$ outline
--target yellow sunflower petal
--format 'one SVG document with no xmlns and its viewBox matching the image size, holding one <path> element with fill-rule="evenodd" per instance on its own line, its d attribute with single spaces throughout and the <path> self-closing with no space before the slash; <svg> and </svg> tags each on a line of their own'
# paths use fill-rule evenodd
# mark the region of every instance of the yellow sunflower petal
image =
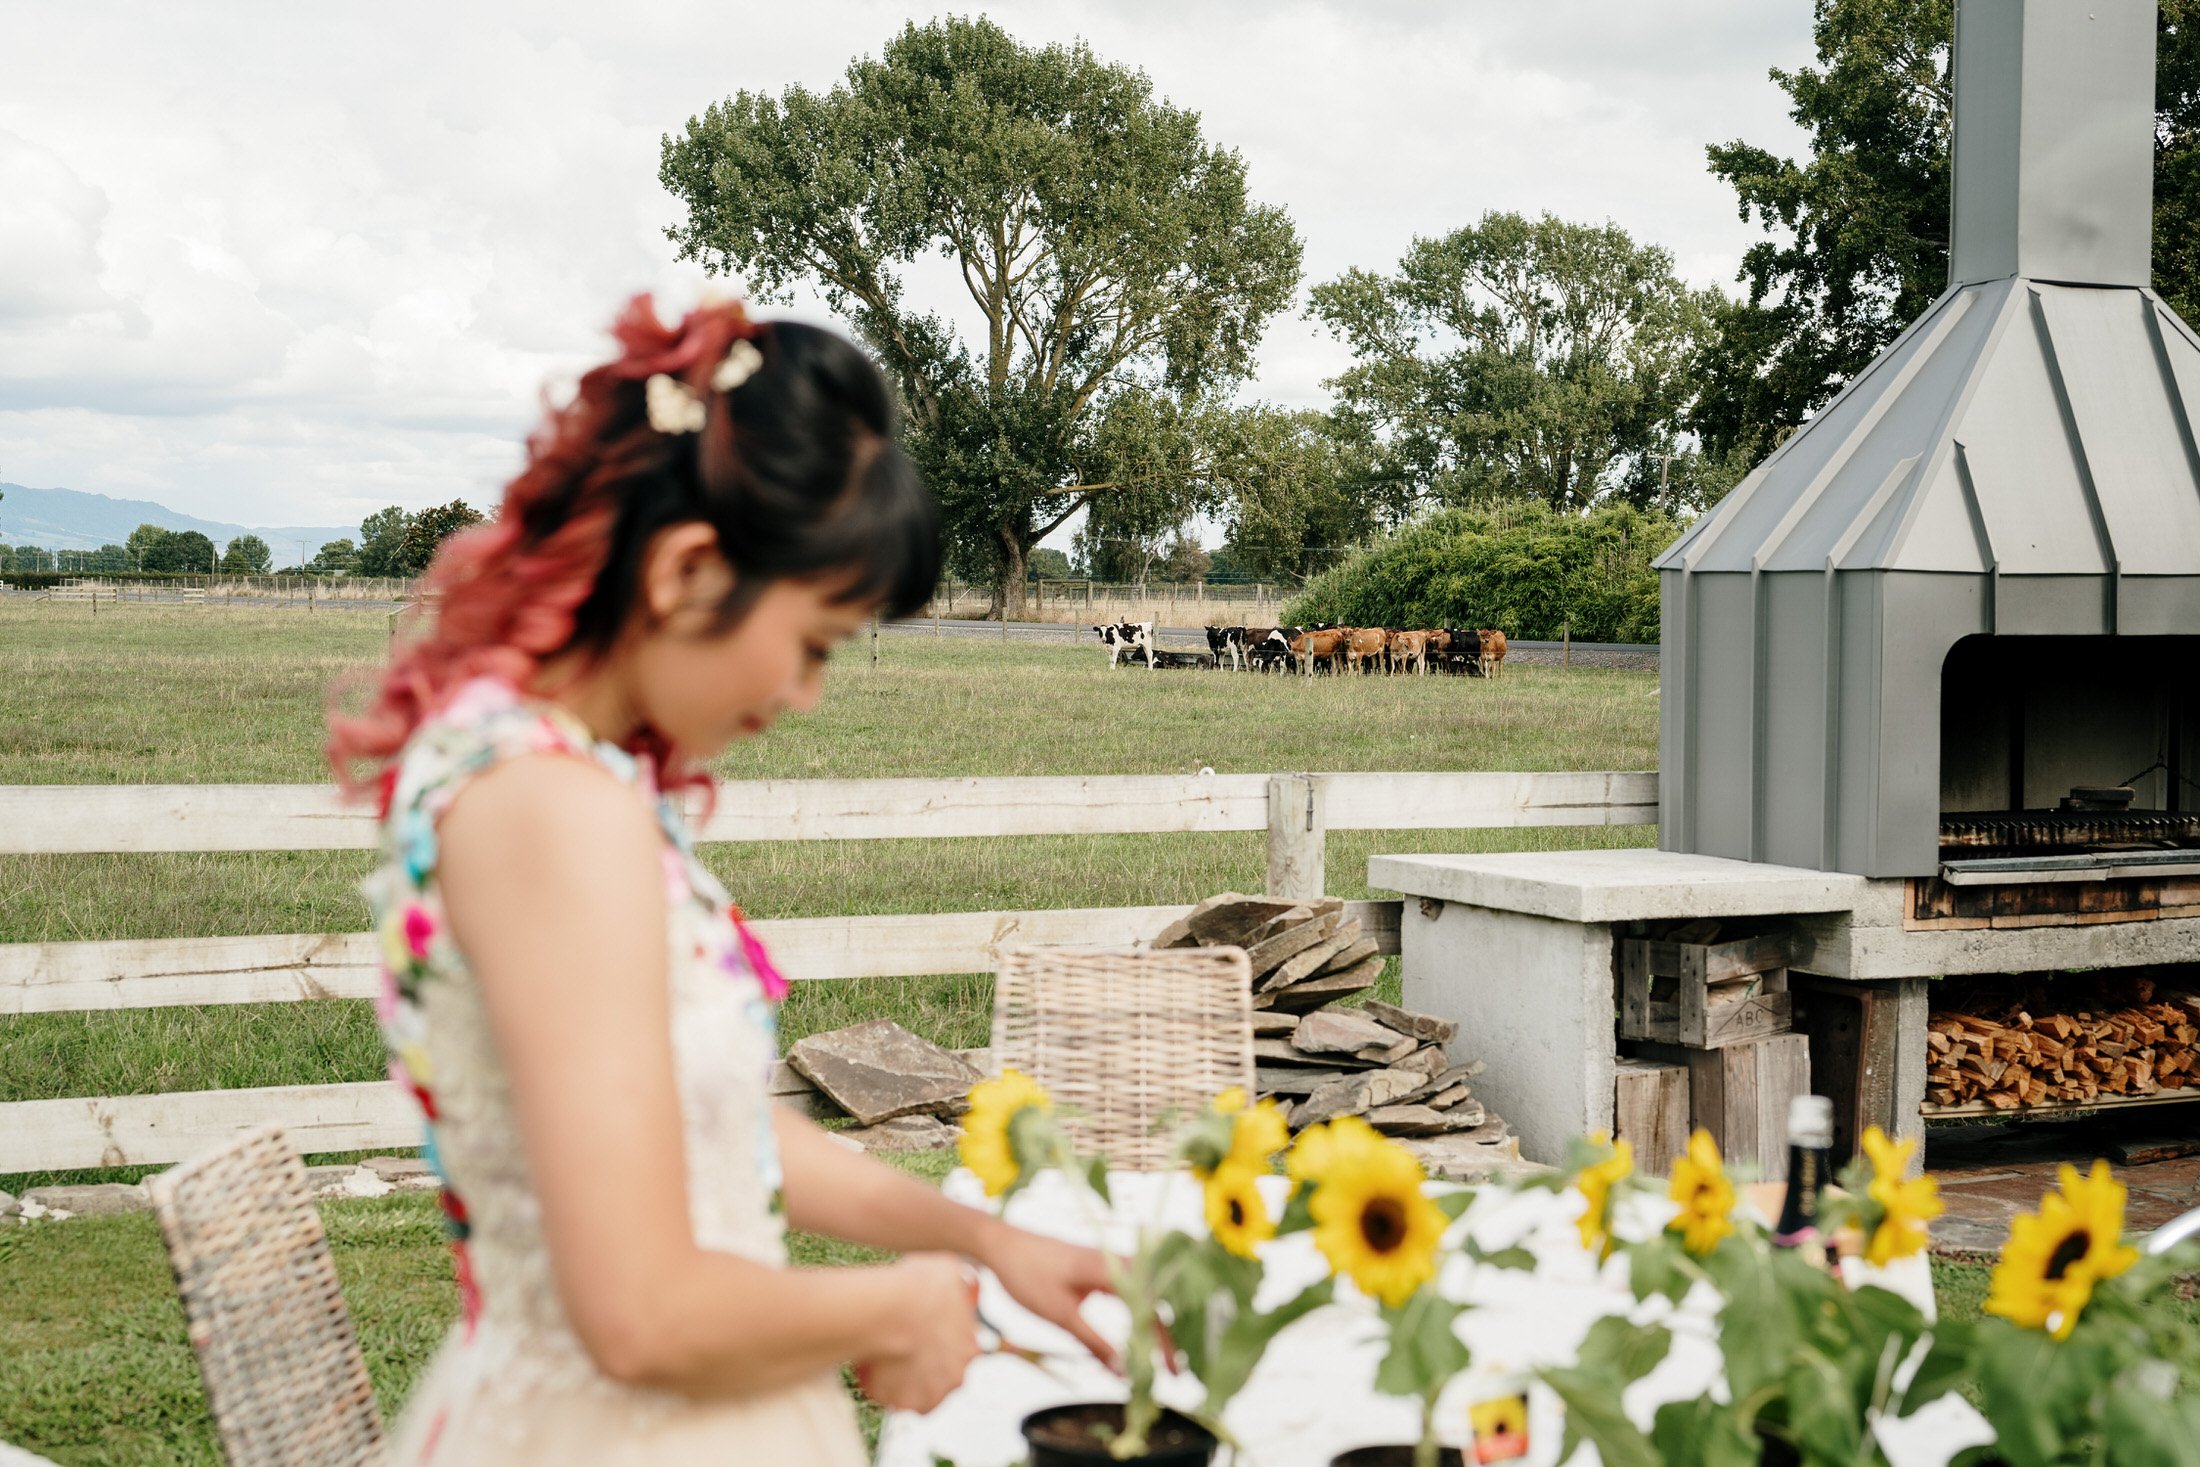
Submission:
<svg viewBox="0 0 2200 1467">
<path fill-rule="evenodd" d="M 1438 1246 L 1449 1220 L 1423 1190 L 1423 1172 L 1417 1160 L 1392 1141 L 1373 1146 L 1358 1146 L 1331 1166 L 1317 1186 L 1310 1204 L 1315 1242 L 1334 1272 L 1348 1278 L 1362 1291 L 1396 1308 L 1436 1274 Z"/>
<path fill-rule="evenodd" d="M 1226 1162 L 1259 1171 L 1268 1171 L 1270 1159 L 1290 1142 L 1289 1123 L 1273 1099 L 1264 1099 L 1249 1108 L 1242 1108 L 1235 1115 L 1229 1154 Z"/>
<path fill-rule="evenodd" d="M 1577 1175 L 1575 1185 L 1587 1204 L 1577 1224 L 1584 1248 L 1608 1259 L 1614 1250 L 1615 1241 L 1611 1234 L 1610 1195 L 1612 1187 L 1632 1172 L 1632 1147 L 1628 1140 L 1611 1141 L 1606 1133 L 1599 1133 L 1590 1139 L 1599 1146 L 1610 1146 L 1611 1150 L 1605 1158 L 1585 1168 Z"/>
<path fill-rule="evenodd" d="M 1357 1152 L 1377 1145 L 1390 1144 L 1361 1117 L 1348 1116 L 1307 1128 L 1299 1134 L 1286 1158 L 1286 1172 L 1300 1186 L 1319 1186 L 1323 1178 L 1331 1169 Z"/>
<path fill-rule="evenodd" d="M 1228 1251 L 1242 1258 L 1253 1258 L 1259 1244 L 1275 1237 L 1276 1227 L 1257 1184 L 1258 1171 L 1226 1163 L 1209 1176 L 1204 1185 L 1204 1213 L 1211 1235 Z"/>
<path fill-rule="evenodd" d="M 1707 1255 L 1735 1230 L 1730 1215 L 1735 1202 L 1735 1188 L 1725 1173 L 1716 1141 L 1707 1130 L 1699 1128 L 1691 1136 L 1687 1150 L 1674 1164 L 1669 1183 L 1669 1197 L 1680 1209 L 1667 1228 L 1682 1234 L 1684 1247 L 1699 1256 Z M 1585 1247 L 1595 1245 L 1585 1238 Z"/>
<path fill-rule="evenodd" d="M 2138 1260 L 2138 1251 L 2121 1243 L 2126 1193 L 2103 1161 L 2096 1161 L 2089 1175 L 2082 1177 L 2067 1163 L 2061 1168 L 2059 1188 L 2043 1197 L 2038 1212 L 2014 1218 L 2009 1240 L 1992 1275 L 1985 1310 L 2025 1327 L 2045 1329 L 2059 1339 L 2068 1338 L 2089 1301 L 2096 1282 L 2124 1272 Z"/>
<path fill-rule="evenodd" d="M 1016 1115 L 1029 1107 L 1051 1111 L 1052 1099 L 1032 1078 L 1011 1068 L 1004 1070 L 999 1077 L 979 1082 L 970 1092 L 958 1150 L 962 1164 L 980 1180 L 988 1197 L 999 1197 L 1017 1182 L 1020 1173 L 1010 1136 L 1010 1127 Z"/>
<path fill-rule="evenodd" d="M 1222 1091 L 1213 1099 L 1212 1108 L 1216 1113 L 1224 1115 L 1233 1115 L 1245 1108 L 1248 1102 L 1247 1094 L 1243 1086 L 1233 1086 Z"/>
</svg>

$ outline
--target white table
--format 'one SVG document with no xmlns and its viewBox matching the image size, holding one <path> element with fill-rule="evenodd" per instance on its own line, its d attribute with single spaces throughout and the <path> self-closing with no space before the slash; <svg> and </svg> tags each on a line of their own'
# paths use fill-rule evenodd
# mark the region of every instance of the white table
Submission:
<svg viewBox="0 0 2200 1467">
<path fill-rule="evenodd" d="M 1578 1245 L 1576 1196 L 1492 1191 L 1477 1200 L 1460 1222 L 1486 1250 L 1522 1244 L 1539 1258 L 1533 1274 L 1452 1261 L 1442 1282 L 1449 1294 L 1475 1306 L 1460 1321 L 1475 1362 L 1439 1403 L 1443 1439 L 1454 1445 L 1464 1438 L 1467 1402 L 1499 1394 L 1535 1369 L 1567 1363 L 1596 1319 L 1622 1312 L 1667 1323 L 1674 1341 L 1666 1360 L 1624 1395 L 1629 1414 L 1646 1427 L 1659 1404 L 1700 1395 L 1719 1371 L 1711 1292 L 1700 1287 L 1676 1308 L 1657 1298 L 1637 1306 L 1626 1288 L 1623 1262 L 1600 1268 Z M 1340 1302 L 1308 1315 L 1280 1334 L 1225 1418 L 1243 1444 L 1246 1467 L 1326 1467 L 1334 1455 L 1356 1445 L 1412 1441 L 1419 1430 L 1416 1404 L 1373 1391 L 1373 1376 L 1383 1349 L 1379 1321 L 1347 1283 L 1339 1283 Z M 1026 1460 L 1018 1423 L 1031 1411 L 1076 1400 L 1121 1400 L 1122 1383 L 1082 1354 L 1068 1336 L 1019 1309 L 989 1276 L 982 1287 L 981 1309 L 1013 1342 L 1070 1358 L 1051 1371 L 1008 1356 L 975 1360 L 961 1388 L 928 1415 L 890 1414 L 880 1440 L 879 1467 L 932 1467 L 937 1456 L 962 1467 L 1008 1467 Z M 1188 1228 L 1200 1226 L 1199 1184 L 1182 1172 L 1114 1177 L 1115 1206 L 1100 1218 L 1063 1178 L 1050 1174 L 1011 1203 L 1009 1219 L 1040 1232 L 1128 1250 L 1139 1220 Z M 1881 1433 L 1894 1467 L 1935 1467 L 1991 1433 L 1967 1404 L 1948 1396 Z M 1261 1308 L 1283 1301 L 1326 1272 L 1309 1234 L 1299 1233 L 1269 1245 Z M 1556 1465 L 1564 1427 L 1558 1399 L 1539 1384 L 1529 1386 L 1531 1464 Z M 1930 1274 L 1921 1256 L 1885 1271 L 1874 1280 L 1930 1308 Z M 1087 1315 L 1104 1336 L 1123 1339 L 1128 1315 L 1115 1300 L 1095 1299 Z M 1164 1378 L 1162 1401 L 1181 1407 L 1198 1402 L 1201 1388 L 1189 1378 Z M 960 1169 L 944 1185 L 949 1195 L 982 1206 L 982 1189 Z M 1625 1229 L 1662 1227 L 1661 1204 L 1648 1204 Z M 1280 1212 L 1287 1181 L 1263 1178 L 1272 1210 Z M 1576 1455 L 1575 1464 L 1596 1463 L 1593 1447 Z"/>
</svg>

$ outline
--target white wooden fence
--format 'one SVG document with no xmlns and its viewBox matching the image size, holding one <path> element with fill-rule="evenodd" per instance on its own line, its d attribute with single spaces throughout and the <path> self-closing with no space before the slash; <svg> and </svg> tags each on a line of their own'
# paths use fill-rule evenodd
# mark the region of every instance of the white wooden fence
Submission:
<svg viewBox="0 0 2200 1467">
<path fill-rule="evenodd" d="M 722 784 L 702 841 L 825 840 L 1266 830 L 1269 891 L 1298 897 L 1320 892 L 1326 831 L 1654 824 L 1657 776 L 1648 772 L 1424 773 L 762 781 Z M 0 1103 L 0 1174 L 174 1162 L 260 1121 L 279 1120 L 306 1153 L 418 1145 L 420 1124 L 410 1102 L 386 1081 Z M 0 945 L 0 1015 L 372 997 L 377 946 L 366 933 Z M 0 854 L 359 849 L 376 845 L 375 821 L 322 786 L 0 786 Z M 792 977 L 813 980 L 984 972 L 1009 944 L 1127 944 L 1147 937 L 1185 910 L 1183 906 L 764 920 L 755 925 Z M 1398 950 L 1399 903 L 1357 902 L 1355 912 L 1387 953 Z M 805 1096 L 808 1084 L 783 1065 L 773 1091 L 789 1101 Z"/>
</svg>

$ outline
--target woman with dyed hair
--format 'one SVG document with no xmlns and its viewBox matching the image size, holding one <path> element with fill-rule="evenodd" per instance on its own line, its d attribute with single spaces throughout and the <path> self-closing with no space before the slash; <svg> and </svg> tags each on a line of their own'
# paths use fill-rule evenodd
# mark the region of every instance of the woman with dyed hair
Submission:
<svg viewBox="0 0 2200 1467">
<path fill-rule="evenodd" d="M 889 393 L 872 363 L 835 334 L 715 303 L 666 328 L 642 297 L 617 322 L 618 357 L 584 375 L 572 403 L 549 413 L 495 519 L 448 542 L 425 578 L 432 623 L 399 646 L 364 712 L 332 717 L 331 758 L 352 788 L 380 794 L 384 859 L 368 883 L 386 965 L 379 1011 L 397 1079 L 421 1104 L 456 1246 L 463 1315 L 396 1428 L 396 1462 L 857 1464 L 864 1454 L 837 1368 L 848 1362 L 881 1404 L 926 1410 L 957 1384 L 977 1345 L 965 1259 L 991 1267 L 1015 1297 L 1107 1356 L 1077 1306 L 1107 1283 L 1100 1255 L 1008 1228 L 837 1142 L 766 1097 L 783 977 L 691 845 L 681 796 L 706 792 L 705 760 L 819 699 L 828 653 L 873 615 L 907 615 L 930 594 L 939 559 L 935 506 L 893 439 Z M 909 1255 L 876 1268 L 793 1269 L 782 1242 L 789 1225 Z"/>
</svg>

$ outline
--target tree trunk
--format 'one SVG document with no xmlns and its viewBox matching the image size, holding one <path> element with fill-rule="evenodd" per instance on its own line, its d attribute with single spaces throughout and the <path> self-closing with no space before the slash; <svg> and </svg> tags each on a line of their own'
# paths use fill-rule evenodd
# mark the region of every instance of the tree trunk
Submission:
<svg viewBox="0 0 2200 1467">
<path fill-rule="evenodd" d="M 994 605 L 988 612 L 989 619 L 1022 620 L 1026 604 L 1028 548 L 1013 527 L 1003 526 L 996 530 L 996 541 L 1000 551 L 999 576 L 995 589 Z"/>
</svg>

